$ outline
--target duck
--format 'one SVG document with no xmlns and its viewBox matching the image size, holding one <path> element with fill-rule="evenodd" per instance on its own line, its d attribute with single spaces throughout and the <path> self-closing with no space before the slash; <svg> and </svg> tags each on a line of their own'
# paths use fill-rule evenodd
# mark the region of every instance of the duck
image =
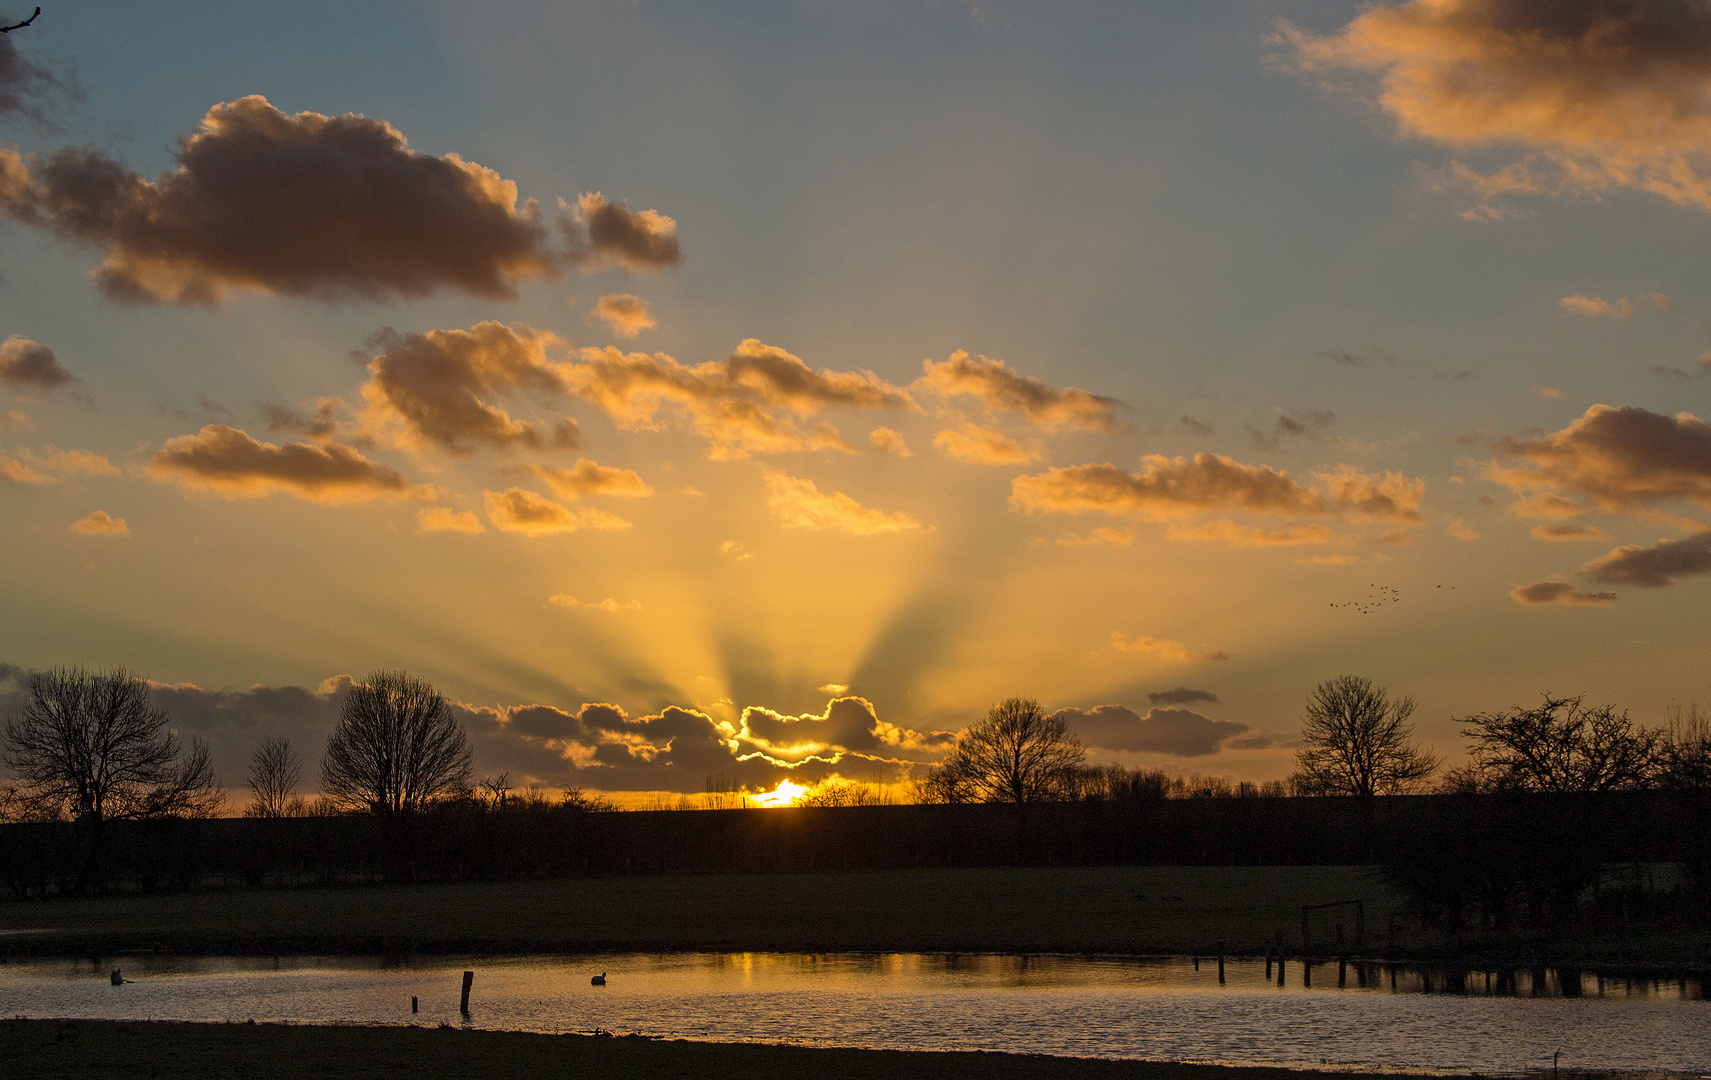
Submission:
<svg viewBox="0 0 1711 1080">
<path fill-rule="evenodd" d="M 591 985 L 598 986 L 602 986 L 606 985 L 606 973 L 602 971 L 602 973 L 591 978 Z"/>
</svg>

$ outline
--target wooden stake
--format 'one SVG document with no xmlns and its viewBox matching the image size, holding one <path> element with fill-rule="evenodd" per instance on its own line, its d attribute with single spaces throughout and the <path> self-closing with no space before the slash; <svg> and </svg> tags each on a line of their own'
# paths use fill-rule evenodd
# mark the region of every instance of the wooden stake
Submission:
<svg viewBox="0 0 1711 1080">
<path fill-rule="evenodd" d="M 474 976 L 474 971 L 464 971 L 463 976 L 460 1010 L 463 1016 L 468 1017 L 470 1012 L 469 1003 L 470 992 Z"/>
</svg>

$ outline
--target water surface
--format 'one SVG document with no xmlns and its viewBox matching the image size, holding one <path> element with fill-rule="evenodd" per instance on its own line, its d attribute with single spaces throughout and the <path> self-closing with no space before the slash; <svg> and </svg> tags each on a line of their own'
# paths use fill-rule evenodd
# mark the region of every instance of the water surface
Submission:
<svg viewBox="0 0 1711 1080">
<path fill-rule="evenodd" d="M 1340 990 L 1336 963 L 1315 965 L 1310 989 L 1293 961 L 1280 988 L 1259 961 L 1228 962 L 1222 986 L 1213 960 L 1170 959 L 891 954 L 609 954 L 605 955 L 398 962 L 342 958 L 123 958 L 101 962 L 37 961 L 0 965 L 0 1016 L 374 1024 L 436 1023 L 539 1032 L 635 1031 L 668 1037 L 884 1048 L 1010 1051 L 1098 1057 L 1515 1073 L 1549 1068 L 1557 1050 L 1564 1069 L 1663 1070 L 1711 1074 L 1711 1006 L 1700 983 L 1601 980 L 1551 972 L 1455 973 L 1349 968 Z M 462 971 L 476 970 L 468 1020 L 458 1014 Z M 113 987 L 107 977 L 116 965 L 131 982 Z M 590 976 L 605 971 L 607 986 L 590 986 Z"/>
</svg>

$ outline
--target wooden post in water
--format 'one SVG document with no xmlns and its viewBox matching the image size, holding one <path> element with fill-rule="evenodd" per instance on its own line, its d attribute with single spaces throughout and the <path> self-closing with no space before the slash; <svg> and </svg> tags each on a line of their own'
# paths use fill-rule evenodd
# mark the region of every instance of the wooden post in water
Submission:
<svg viewBox="0 0 1711 1080">
<path fill-rule="evenodd" d="M 1193 958 L 1193 970 L 1198 973 L 1199 970 L 1199 959 L 1196 954 Z"/>
<path fill-rule="evenodd" d="M 1346 954 L 1344 942 L 1344 928 L 1342 923 L 1337 923 L 1336 932 L 1338 956 L 1338 988 L 1346 987 L 1347 978 L 1346 965 Z"/>
<path fill-rule="evenodd" d="M 1272 949 L 1268 944 L 1265 954 L 1265 978 L 1269 981 L 1272 976 L 1273 956 Z"/>
<path fill-rule="evenodd" d="M 1282 946 L 1282 930 L 1276 931 L 1277 985 L 1281 987 L 1285 986 L 1285 969 L 1284 952 Z"/>
<path fill-rule="evenodd" d="M 1303 977 L 1303 988 L 1311 987 L 1311 962 L 1309 957 L 1304 956 L 1302 959 Z"/>
<path fill-rule="evenodd" d="M 1224 944 L 1221 940 L 1218 944 L 1218 982 L 1221 986 L 1225 984 L 1225 965 Z"/>
<path fill-rule="evenodd" d="M 411 1001 L 411 1008 L 412 1014 L 417 1014 L 419 1010 L 418 1003 L 418 999 L 416 996 L 412 996 Z"/>
<path fill-rule="evenodd" d="M 463 976 L 460 1010 L 463 1016 L 468 1017 L 470 1012 L 469 1005 L 470 992 L 474 976 L 474 971 L 464 971 Z"/>
</svg>

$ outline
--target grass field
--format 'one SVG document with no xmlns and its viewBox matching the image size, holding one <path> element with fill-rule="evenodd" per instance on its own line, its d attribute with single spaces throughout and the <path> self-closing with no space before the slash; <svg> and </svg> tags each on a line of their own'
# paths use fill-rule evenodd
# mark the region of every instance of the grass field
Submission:
<svg viewBox="0 0 1711 1080">
<path fill-rule="evenodd" d="M 413 1028 L 306 1027 L 299 1026 L 0 1020 L 0 1057 L 10 1075 L 45 1080 L 109 1076 L 171 1076 L 175 1080 L 336 1078 L 340 1080 L 434 1080 L 490 1075 L 617 1080 L 704 1080 L 713 1076 L 755 1080 L 969 1080 L 1329 1080 L 1358 1074 L 1243 1067 L 1131 1062 L 982 1053 L 944 1053 L 816 1048 Z"/>
<path fill-rule="evenodd" d="M 1281 930 L 1293 949 L 1299 939 L 1300 905 L 1360 897 L 1366 902 L 1369 942 L 1381 943 L 1387 917 L 1399 899 L 1377 880 L 1356 867 L 1115 867 L 935 870 L 759 875 L 681 875 L 486 883 L 64 898 L 0 904 L 0 931 L 50 931 L 0 936 L 0 948 L 16 953 L 92 956 L 151 949 L 200 954 L 445 953 L 630 950 L 1115 952 L 1120 953 L 1209 953 L 1222 941 L 1231 953 L 1261 951 Z"/>
</svg>

